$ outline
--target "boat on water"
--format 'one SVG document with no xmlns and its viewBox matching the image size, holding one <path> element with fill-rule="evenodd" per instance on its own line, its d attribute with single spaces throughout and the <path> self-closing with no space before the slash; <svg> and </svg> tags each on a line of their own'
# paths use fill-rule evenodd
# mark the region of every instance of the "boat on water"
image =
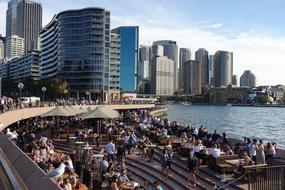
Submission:
<svg viewBox="0 0 285 190">
<path fill-rule="evenodd" d="M 227 104 L 225 105 L 229 107 L 233 105 L 229 103 L 227 103 Z"/>
<path fill-rule="evenodd" d="M 191 102 L 185 101 L 183 102 L 179 102 L 177 103 L 185 106 L 191 106 L 193 104 Z"/>
</svg>

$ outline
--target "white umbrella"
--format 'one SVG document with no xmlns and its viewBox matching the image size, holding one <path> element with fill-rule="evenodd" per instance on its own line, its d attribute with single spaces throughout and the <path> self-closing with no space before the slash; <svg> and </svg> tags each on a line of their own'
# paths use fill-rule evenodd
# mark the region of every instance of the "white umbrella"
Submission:
<svg viewBox="0 0 285 190">
<path fill-rule="evenodd" d="M 58 106 L 56 107 L 50 111 L 41 115 L 41 117 L 57 116 L 67 116 L 65 117 L 71 116 L 75 116 L 76 114 L 76 113 L 71 111 L 70 109 L 65 106 Z"/>
<path fill-rule="evenodd" d="M 83 120 L 88 119 L 110 119 L 119 118 L 120 116 L 119 112 L 105 106 L 98 106 L 93 110 L 87 111 L 89 112 L 84 113 L 80 116 Z"/>
</svg>

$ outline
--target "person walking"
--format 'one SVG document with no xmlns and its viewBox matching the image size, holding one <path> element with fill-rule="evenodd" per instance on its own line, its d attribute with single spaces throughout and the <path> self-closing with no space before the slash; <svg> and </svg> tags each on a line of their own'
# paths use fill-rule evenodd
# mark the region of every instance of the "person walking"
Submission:
<svg viewBox="0 0 285 190">
<path fill-rule="evenodd" d="M 189 174 L 188 179 L 188 186 L 191 186 L 193 183 L 193 187 L 196 187 L 197 180 L 196 176 L 197 170 L 198 161 L 197 158 L 196 158 L 193 150 L 191 150 L 189 154 L 189 157 L 187 161 L 188 165 L 188 170 Z"/>
</svg>

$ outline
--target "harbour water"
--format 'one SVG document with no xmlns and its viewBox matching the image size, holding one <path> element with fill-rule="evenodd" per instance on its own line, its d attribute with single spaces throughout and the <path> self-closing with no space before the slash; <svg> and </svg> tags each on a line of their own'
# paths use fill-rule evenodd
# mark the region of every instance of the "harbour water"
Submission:
<svg viewBox="0 0 285 190">
<path fill-rule="evenodd" d="M 173 105 L 167 105 L 168 110 L 167 113 L 168 113 L 166 117 L 170 120 L 175 120 L 184 125 L 191 123 L 199 126 L 202 125 L 208 128 L 212 132 L 216 129 L 219 133 L 226 132 L 230 138 L 243 139 L 244 136 L 253 138 L 262 139 L 266 142 L 270 141 L 273 142 L 277 142 L 279 148 L 285 149 L 285 108 L 263 107 L 248 107 L 226 106 L 199 106 L 197 105 L 187 106 L 177 104 Z"/>
</svg>

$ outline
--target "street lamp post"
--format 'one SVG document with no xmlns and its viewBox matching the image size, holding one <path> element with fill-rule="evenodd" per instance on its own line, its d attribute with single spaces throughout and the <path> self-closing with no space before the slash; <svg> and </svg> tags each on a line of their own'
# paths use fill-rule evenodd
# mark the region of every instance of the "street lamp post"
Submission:
<svg viewBox="0 0 285 190">
<path fill-rule="evenodd" d="M 65 89 L 64 92 L 66 100 L 68 100 L 67 93 L 68 95 L 68 90 Z"/>
<path fill-rule="evenodd" d="M 20 82 L 21 83 L 18 83 L 19 92 L 20 92 L 19 96 L 21 99 L 22 94 L 22 90 L 24 86 L 24 84 Z"/>
<path fill-rule="evenodd" d="M 88 99 L 89 102 L 90 100 L 90 92 L 86 91 L 86 95 Z"/>
<path fill-rule="evenodd" d="M 43 92 L 43 101 L 45 101 L 45 93 L 47 89 L 45 88 L 47 87 L 42 87 L 41 91 Z"/>
</svg>

